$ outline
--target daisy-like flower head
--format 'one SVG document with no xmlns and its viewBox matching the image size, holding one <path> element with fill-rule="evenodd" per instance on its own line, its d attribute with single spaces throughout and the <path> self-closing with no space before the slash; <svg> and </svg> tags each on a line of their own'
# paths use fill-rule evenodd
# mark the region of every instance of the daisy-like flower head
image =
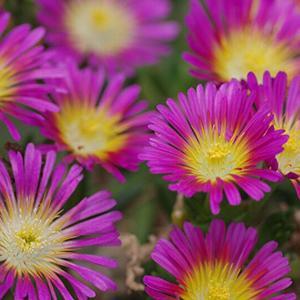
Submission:
<svg viewBox="0 0 300 300">
<path fill-rule="evenodd" d="M 228 300 L 232 299 L 247 300 L 272 299 L 281 300 L 296 300 L 296 295 L 291 293 L 287 294 L 281 293 L 293 283 L 289 278 L 283 278 L 289 273 L 290 269 L 287 259 L 283 257 L 281 252 L 276 251 L 277 243 L 272 241 L 264 245 L 252 259 L 247 263 L 249 257 L 256 244 L 257 234 L 255 228 L 247 228 L 241 223 L 233 223 L 226 229 L 224 221 L 213 220 L 206 237 L 201 230 L 189 223 L 184 223 L 184 231 L 174 228 L 170 235 L 170 241 L 162 239 L 158 243 L 152 254 L 152 259 L 176 279 L 176 283 L 172 283 L 160 278 L 152 276 L 145 276 L 144 281 L 148 295 L 154 299 L 161 300 L 170 300 L 174 299 L 191 300 L 199 299 L 212 300 Z"/>
<path fill-rule="evenodd" d="M 86 263 L 112 268 L 116 266 L 116 262 L 109 258 L 92 254 L 85 254 L 80 252 L 87 247 L 119 245 L 118 232 L 113 224 L 122 217 L 118 211 L 108 212 L 116 204 L 108 192 L 102 191 L 84 199 L 68 211 L 63 211 L 64 206 L 82 178 L 80 166 L 73 166 L 67 173 L 64 165 L 55 166 L 55 152 L 49 152 L 44 157 L 31 143 L 27 147 L 24 157 L 20 152 L 10 151 L 9 154 L 12 176 L 3 161 L 0 162 L 0 300 L 10 291 L 14 291 L 15 299 L 37 299 L 44 300 L 57 299 L 57 293 L 64 299 L 85 299 L 95 296 L 95 292 L 82 281 L 88 282 L 97 288 L 103 291 L 115 289 L 115 283 L 104 275 L 88 267 Z M 69 290 L 66 286 L 73 287 Z"/>
<path fill-rule="evenodd" d="M 274 79 L 271 77 L 270 73 L 266 72 L 263 79 L 263 84 L 259 85 L 254 74 L 249 74 L 248 83 L 250 90 L 255 90 L 259 101 L 258 106 L 269 105 L 274 115 L 274 119 L 273 123 L 275 128 L 285 130 L 285 133 L 290 137 L 284 147 L 284 151 L 276 156 L 276 162 L 273 161 L 274 168 L 278 168 L 282 174 L 291 179 L 291 181 L 295 187 L 298 196 L 300 199 L 300 115 L 300 77 L 298 76 L 292 79 L 288 88 L 287 85 L 287 75 L 280 71 Z"/>
<path fill-rule="evenodd" d="M 188 41 L 191 52 L 184 55 L 185 60 L 192 65 L 191 73 L 196 77 L 207 80 L 215 80 L 221 82 L 227 81 L 232 78 L 245 79 L 250 71 L 254 72 L 261 82 L 264 71 L 268 70 L 274 77 L 278 71 L 285 71 L 290 76 L 298 74 L 300 69 L 299 55 L 300 51 L 299 43 L 300 33 L 300 13 L 296 8 L 296 4 L 291 1 L 271 0 L 247 0 L 243 1 L 231 0 L 222 0 L 218 1 L 210 0 L 204 0 L 204 5 L 198 0 L 191 0 L 191 8 L 187 17 L 188 35 Z"/>
<path fill-rule="evenodd" d="M 42 134 L 55 142 L 56 150 L 67 150 L 70 158 L 75 159 L 90 170 L 95 164 L 99 164 L 122 181 L 124 178 L 118 167 L 133 171 L 137 169 L 139 162 L 138 155 L 146 143 L 147 135 L 148 113 L 142 113 L 148 104 L 144 101 L 136 102 L 141 88 L 136 85 L 123 88 L 125 78 L 120 75 L 113 76 L 106 85 L 104 71 L 93 72 L 90 68 L 80 70 L 71 62 L 65 66 L 66 72 L 66 86 L 67 94 L 54 93 L 53 97 L 61 111 L 44 114 L 46 121 L 40 124 Z"/>
<path fill-rule="evenodd" d="M 264 160 L 272 159 L 283 150 L 282 145 L 287 141 L 287 136 L 282 135 L 283 130 L 275 131 L 270 125 L 273 117 L 265 107 L 254 113 L 253 109 L 254 93 L 249 95 L 246 90 L 236 81 L 221 85 L 219 90 L 210 82 L 205 89 L 200 85 L 195 89 L 191 88 L 187 95 L 179 94 L 179 104 L 170 98 L 167 102 L 167 106 L 159 105 L 158 109 L 159 113 L 153 118 L 150 127 L 156 135 L 150 141 L 150 145 L 140 157 L 147 160 L 151 171 L 157 174 L 164 174 L 167 181 L 171 181 L 170 189 L 190 197 L 199 192 L 209 193 L 212 213 L 218 213 L 220 209 L 220 204 L 223 198 L 223 190 L 231 205 L 240 205 L 241 197 L 237 187 L 238 186 L 254 199 L 259 200 L 263 198 L 265 192 L 270 191 L 270 187 L 261 180 L 279 181 L 281 175 L 273 171 L 264 169 L 260 165 Z"/>
<path fill-rule="evenodd" d="M 0 119 L 7 127 L 13 138 L 17 140 L 20 139 L 20 134 L 8 116 L 16 118 L 28 124 L 35 124 L 37 120 L 42 120 L 40 112 L 51 111 L 56 111 L 57 107 L 46 98 L 46 95 L 52 88 L 48 85 L 37 83 L 37 80 L 43 80 L 58 77 L 62 75 L 58 69 L 47 66 L 47 62 L 49 58 L 49 54 L 45 52 L 43 46 L 38 45 L 44 35 L 44 29 L 40 28 L 32 30 L 30 25 L 24 24 L 14 28 L 4 36 L 3 35 L 10 18 L 8 13 L 4 12 L 0 12 Z"/>
<path fill-rule="evenodd" d="M 145 0 L 141 1 L 137 0 L 39 0 L 41 8 L 39 16 L 40 21 L 48 30 L 47 41 L 58 49 L 62 55 L 70 55 L 74 57 L 79 61 L 87 60 L 92 64 L 99 64 L 103 65 L 111 72 L 119 71 L 132 72 L 136 67 L 157 62 L 160 57 L 168 53 L 170 49 L 168 43 L 176 37 L 178 30 L 177 23 L 163 20 L 170 14 L 171 4 L 169 0 Z"/>
</svg>

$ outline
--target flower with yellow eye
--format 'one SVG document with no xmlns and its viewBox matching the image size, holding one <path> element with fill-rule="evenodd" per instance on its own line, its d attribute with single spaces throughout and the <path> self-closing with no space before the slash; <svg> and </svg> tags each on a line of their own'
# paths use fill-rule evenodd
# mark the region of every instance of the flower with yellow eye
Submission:
<svg viewBox="0 0 300 300">
<path fill-rule="evenodd" d="M 268 108 L 262 107 L 258 112 L 254 112 L 253 106 L 255 99 L 255 94 L 248 94 L 248 90 L 236 81 L 232 81 L 226 84 L 221 85 L 219 89 L 212 83 L 207 84 L 204 89 L 200 84 L 196 90 L 192 88 L 188 91 L 187 95 L 179 94 L 179 104 L 170 98 L 167 102 L 167 106 L 159 105 L 158 112 L 151 122 L 149 128 L 154 131 L 154 135 L 150 140 L 150 144 L 141 155 L 141 159 L 146 160 L 152 173 L 163 174 L 165 179 L 171 182 L 170 189 L 181 193 L 187 197 L 191 197 L 199 192 L 209 193 L 211 209 L 214 214 L 219 213 L 224 192 L 231 205 L 239 205 L 242 199 L 238 187 L 245 191 L 251 198 L 257 201 L 264 197 L 265 192 L 270 192 L 270 187 L 263 180 L 277 181 L 281 179 L 281 175 L 274 171 L 264 168 L 264 162 L 275 158 L 283 149 L 283 145 L 287 140 L 287 136 L 283 135 L 283 130 L 274 130 L 271 125 L 273 118 Z"/>
<path fill-rule="evenodd" d="M 0 300 L 11 291 L 17 299 L 31 299 L 47 300 L 60 298 L 65 299 L 84 299 L 96 297 L 96 293 L 87 283 L 103 291 L 116 289 L 115 283 L 109 278 L 97 270 L 85 265 L 87 262 L 91 265 L 112 268 L 116 267 L 116 262 L 109 258 L 96 254 L 86 252 L 97 246 L 114 246 L 120 244 L 119 235 L 115 227 L 115 222 L 121 218 L 121 213 L 117 211 L 108 211 L 117 204 L 106 191 L 100 191 L 89 197 L 85 198 L 68 210 L 64 210 L 66 203 L 82 179 L 82 168 L 75 165 L 67 171 L 64 164 L 55 165 L 56 156 L 54 152 L 49 152 L 43 156 L 33 145 L 29 143 L 23 156 L 20 152 L 9 151 L 10 168 L 0 159 Z"/>
<path fill-rule="evenodd" d="M 155 276 L 144 276 L 147 294 L 153 299 L 158 300 L 194 300 L 198 299 L 205 300 L 258 300 L 262 299 L 291 300 L 296 300 L 296 294 L 283 292 L 293 283 L 290 278 L 283 278 L 291 271 L 287 260 L 280 251 L 276 251 L 277 243 L 272 241 L 264 245 L 251 260 L 247 263 L 249 257 L 257 242 L 257 231 L 253 228 L 247 228 L 241 223 L 231 223 L 226 230 L 224 222 L 219 220 L 213 220 L 206 236 L 199 227 L 195 227 L 190 223 L 185 223 L 183 230 L 175 227 L 170 234 L 170 240 L 160 239 L 151 255 L 153 260 L 175 278 L 177 282 L 171 282 Z"/>
<path fill-rule="evenodd" d="M 40 6 L 39 21 L 49 30 L 46 38 L 47 42 L 56 48 L 60 54 L 74 57 L 80 62 L 87 60 L 90 64 L 105 66 L 109 73 L 117 71 L 131 73 L 137 67 L 157 62 L 161 56 L 166 55 L 170 50 L 168 43 L 176 37 L 178 30 L 177 23 L 165 20 L 170 13 L 171 1 L 167 0 L 145 0 L 141 1 L 129 0 L 39 0 Z"/>
<path fill-rule="evenodd" d="M 36 122 L 43 120 L 42 113 L 49 111 L 57 111 L 58 109 L 56 105 L 47 99 L 47 94 L 54 90 L 54 86 L 40 82 L 53 78 L 59 78 L 63 75 L 59 69 L 48 65 L 49 52 L 45 51 L 43 46 L 39 44 L 43 37 L 45 32 L 43 28 L 32 29 L 30 25 L 24 24 L 14 27 L 6 34 L 4 33 L 10 19 L 9 13 L 0 10 L 0 121 L 4 123 L 15 140 L 19 140 L 21 137 L 16 127 L 10 119 L 12 117 L 30 125 L 36 125 Z"/>
<path fill-rule="evenodd" d="M 300 13 L 296 8 L 296 4 L 291 1 L 271 0 L 247 0 L 243 1 L 229 0 L 203 0 L 190 0 L 190 10 L 187 17 L 188 37 L 190 52 L 184 54 L 185 60 L 192 65 L 191 73 L 196 77 L 206 80 L 215 80 L 219 82 L 225 82 L 233 78 L 240 80 L 246 78 L 249 72 L 254 72 L 260 82 L 264 72 L 268 71 L 274 76 L 280 71 L 285 71 L 290 77 L 299 73 L 300 67 L 299 55 L 300 51 L 299 43 L 300 35 Z"/>
<path fill-rule="evenodd" d="M 45 122 L 40 122 L 41 133 L 54 142 L 55 151 L 68 151 L 70 160 L 74 159 L 90 170 L 97 163 L 122 181 L 126 180 L 118 168 L 123 168 L 130 171 L 136 171 L 140 161 L 138 157 L 148 138 L 147 130 L 148 114 L 143 112 L 147 105 L 146 101 L 137 101 L 140 91 L 140 86 L 134 85 L 123 87 L 125 76 L 116 75 L 106 80 L 103 70 L 93 71 L 90 67 L 80 71 L 72 61 L 65 64 L 65 79 L 56 84 L 63 86 L 67 93 L 53 93 L 53 101 L 59 106 L 59 111 L 44 114 Z"/>
<path fill-rule="evenodd" d="M 270 162 L 274 169 L 278 169 L 283 175 L 290 179 L 295 188 L 295 189 L 300 200 L 300 116 L 300 77 L 298 76 L 292 79 L 288 87 L 288 79 L 286 74 L 282 72 L 278 73 L 275 78 L 272 78 L 270 73 L 266 72 L 263 78 L 263 82 L 260 86 L 254 74 L 249 74 L 248 81 L 249 88 L 258 95 L 258 106 L 268 105 L 274 115 L 274 119 L 273 123 L 275 128 L 285 130 L 285 132 L 289 137 L 284 147 L 284 151 L 277 155 L 275 159 Z"/>
</svg>

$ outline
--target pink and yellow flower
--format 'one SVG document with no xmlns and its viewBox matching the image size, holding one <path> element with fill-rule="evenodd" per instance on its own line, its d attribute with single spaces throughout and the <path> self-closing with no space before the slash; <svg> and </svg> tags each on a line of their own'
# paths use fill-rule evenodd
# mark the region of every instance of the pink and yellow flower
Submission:
<svg viewBox="0 0 300 300">
<path fill-rule="evenodd" d="M 41 133 L 55 142 L 55 149 L 59 151 L 64 150 L 68 152 L 71 159 L 75 159 L 81 164 L 90 169 L 96 164 L 99 164 L 114 175 L 120 180 L 125 180 L 119 169 L 120 167 L 131 171 L 137 170 L 139 162 L 138 154 L 143 148 L 147 139 L 147 133 L 148 113 L 142 113 L 148 104 L 144 101 L 136 102 L 141 88 L 137 84 L 123 88 L 125 78 L 120 75 L 113 76 L 106 85 L 105 76 L 103 70 L 95 72 L 88 68 L 83 70 L 78 69 L 73 63 L 69 63 L 65 66 L 66 72 L 66 94 L 55 93 L 53 97 L 54 101 L 60 108 L 59 112 L 52 112 L 45 115 L 45 122 L 40 123 Z"/>
<path fill-rule="evenodd" d="M 285 71 L 290 77 L 299 74 L 300 66 L 299 54 L 300 50 L 299 44 L 300 34 L 300 13 L 296 8 L 296 4 L 291 1 L 271 0 L 247 0 L 243 1 L 229 0 L 221 0 L 217 2 L 213 0 L 205 0 L 203 6 L 200 0 L 190 0 L 191 4 L 190 11 L 187 17 L 188 35 L 188 41 L 191 52 L 184 55 L 185 60 L 192 65 L 191 73 L 196 77 L 206 80 L 215 80 L 221 82 L 227 81 L 232 78 L 245 79 L 250 71 L 254 72 L 261 82 L 264 71 L 269 71 L 274 77 L 278 71 Z"/>
<path fill-rule="evenodd" d="M 270 192 L 270 187 L 263 180 L 277 181 L 282 177 L 275 171 L 264 169 L 262 163 L 266 160 L 272 159 L 283 150 L 283 144 L 287 141 L 287 136 L 282 135 L 283 130 L 276 131 L 271 127 L 272 117 L 268 109 L 262 107 L 257 113 L 253 112 L 254 94 L 248 95 L 248 91 L 235 80 L 227 84 L 223 84 L 218 90 L 214 84 L 210 83 L 204 88 L 200 85 L 195 89 L 191 88 L 187 95 L 179 94 L 179 104 L 170 98 L 167 102 L 167 106 L 159 105 L 157 115 L 153 119 L 149 128 L 153 130 L 156 135 L 150 139 L 150 145 L 140 157 L 147 160 L 152 173 L 165 175 L 165 179 L 171 182 L 170 189 L 181 193 L 187 197 L 191 197 L 198 192 L 204 192 L 209 194 L 212 213 L 219 213 L 224 191 L 230 205 L 239 205 L 241 201 L 241 196 L 238 190 L 237 185 L 256 201 L 263 198 L 265 192 Z"/>
<path fill-rule="evenodd" d="M 274 119 L 273 123 L 275 128 L 285 130 L 285 133 L 290 137 L 284 147 L 284 151 L 277 155 L 275 165 L 273 161 L 274 168 L 278 168 L 281 173 L 291 180 L 296 190 L 298 196 L 300 199 L 300 115 L 300 77 L 298 76 L 291 80 L 289 88 L 287 82 L 287 75 L 281 72 L 273 79 L 270 74 L 271 73 L 265 72 L 263 79 L 263 83 L 259 85 L 254 74 L 249 75 L 248 82 L 249 87 L 257 93 L 259 102 L 258 106 L 269 105 L 274 115 Z"/>
<path fill-rule="evenodd" d="M 248 300 L 273 299 L 280 300 L 296 300 L 296 295 L 292 293 L 282 293 L 293 283 L 290 279 L 285 277 L 290 271 L 288 260 L 284 258 L 281 252 L 276 251 L 277 243 L 272 241 L 264 245 L 248 264 L 247 262 L 256 244 L 258 234 L 254 228 L 247 228 L 241 223 L 233 223 L 226 229 L 224 221 L 214 220 L 211 224 L 206 237 L 200 228 L 194 226 L 190 223 L 185 223 L 183 231 L 175 227 L 170 234 L 170 241 L 161 238 L 152 254 L 152 259 L 177 280 L 173 283 L 155 276 L 145 276 L 144 281 L 148 295 L 155 300 L 173 300 L 177 299 L 188 300 L 202 299 L 211 300 L 227 300 L 231 299 Z"/>
<path fill-rule="evenodd" d="M 99 246 L 114 246 L 120 243 L 114 223 L 122 217 L 118 211 L 107 212 L 117 204 L 106 190 L 87 197 L 67 211 L 63 211 L 64 206 L 82 178 L 81 167 L 74 165 L 68 172 L 63 164 L 54 167 L 56 157 L 54 152 L 50 152 L 43 156 L 31 143 L 27 147 L 24 157 L 20 152 L 10 151 L 9 156 L 11 170 L 8 170 L 6 165 L 1 159 L 0 167 L 0 300 L 10 291 L 13 291 L 15 299 L 41 299 L 46 300 L 57 299 L 58 294 L 64 299 L 86 299 L 90 297 L 95 297 L 95 292 L 83 282 L 88 282 L 98 289 L 104 291 L 117 288 L 115 284 L 111 279 L 86 265 L 86 263 L 111 268 L 116 267 L 116 261 L 96 254 L 81 253 L 83 248 Z M 72 290 L 66 287 L 71 286 Z"/>
<path fill-rule="evenodd" d="M 61 76 L 61 72 L 55 68 L 47 66 L 49 55 L 39 43 L 44 35 L 44 29 L 40 28 L 32 30 L 29 24 L 24 24 L 14 28 L 4 36 L 3 35 L 10 18 L 8 13 L 4 12 L 0 12 L 0 105 L 0 119 L 7 127 L 10 133 L 14 139 L 19 140 L 20 135 L 17 129 L 10 119 L 10 117 L 14 117 L 26 123 L 33 125 L 38 121 L 42 119 L 41 113 L 47 111 L 56 111 L 57 107 L 46 98 L 46 94 L 54 88 L 48 85 L 37 83 L 37 80 L 44 80 Z"/>
<path fill-rule="evenodd" d="M 109 72 L 122 71 L 131 73 L 135 68 L 148 64 L 156 63 L 160 57 L 169 53 L 170 49 L 168 43 L 176 37 L 178 30 L 178 25 L 174 22 L 164 20 L 170 14 L 171 4 L 169 0 L 143 0 L 143 1 L 131 0 L 39 0 L 41 9 L 39 15 L 40 22 L 48 29 L 48 34 L 46 38 L 49 44 L 57 48 L 62 55 L 75 57 L 80 63 L 86 59 L 93 65 L 104 65 Z"/>
</svg>

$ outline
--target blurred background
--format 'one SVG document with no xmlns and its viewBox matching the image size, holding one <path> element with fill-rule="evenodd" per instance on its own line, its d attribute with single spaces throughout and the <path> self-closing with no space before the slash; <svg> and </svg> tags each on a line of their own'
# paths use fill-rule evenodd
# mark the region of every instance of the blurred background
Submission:
<svg viewBox="0 0 300 300">
<path fill-rule="evenodd" d="M 142 291 L 141 279 L 143 272 L 167 276 L 153 263 L 149 261 L 149 254 L 157 237 L 167 236 L 171 222 L 181 223 L 185 218 L 205 229 L 213 217 L 210 212 L 203 195 L 185 201 L 184 207 L 174 207 L 177 195 L 169 191 L 165 182 L 158 176 L 151 175 L 145 165 L 141 165 L 140 170 L 136 173 L 126 173 L 127 182 L 123 184 L 118 183 L 114 178 L 97 167 L 92 173 L 85 172 L 85 178 L 69 203 L 70 207 L 85 196 L 91 194 L 100 189 L 109 189 L 118 203 L 118 209 L 122 211 L 124 215 L 123 221 L 119 223 L 119 228 L 123 242 L 123 248 L 101 249 L 101 254 L 108 254 L 118 259 L 120 266 L 109 274 L 118 282 L 119 289 L 118 293 L 98 294 L 97 299 L 119 300 L 126 299 L 131 300 L 148 299 Z M 230 207 L 224 203 L 222 207 L 222 213 L 217 217 L 229 222 L 233 220 L 241 221 L 258 229 L 260 239 L 257 247 L 272 239 L 278 241 L 280 248 L 289 259 L 292 267 L 291 276 L 295 283 L 291 290 L 295 292 L 300 297 L 300 202 L 296 199 L 295 192 L 288 182 L 273 187 L 277 190 L 272 194 L 272 200 L 268 194 L 265 200 L 258 203 L 251 201 L 244 201 L 240 207 Z M 184 16 L 187 10 L 187 1 L 181 0 L 173 0 L 174 7 L 171 18 L 182 24 L 180 37 L 173 43 L 173 52 L 169 57 L 165 58 L 157 65 L 140 69 L 136 77 L 129 79 L 128 83 L 134 82 L 140 84 L 142 88 L 142 98 L 148 100 L 150 104 L 150 109 L 154 109 L 157 104 L 163 102 L 168 98 L 175 98 L 179 91 L 185 91 L 190 87 L 202 83 L 189 76 L 187 64 L 181 59 L 182 52 L 188 49 L 185 40 Z M 6 9 L 11 12 L 14 24 L 27 23 L 38 25 L 35 17 L 37 8 L 33 0 L 8 0 L 3 2 Z M 4 128 L 1 128 L 1 156 L 5 156 L 6 149 L 12 147 L 23 147 L 28 142 L 44 142 L 36 129 L 19 125 L 23 138 L 22 145 L 14 145 Z"/>
</svg>

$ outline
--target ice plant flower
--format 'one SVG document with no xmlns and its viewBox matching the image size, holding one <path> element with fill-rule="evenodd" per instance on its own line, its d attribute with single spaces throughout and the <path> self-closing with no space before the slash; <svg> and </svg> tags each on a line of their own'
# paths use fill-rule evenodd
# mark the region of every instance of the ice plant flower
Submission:
<svg viewBox="0 0 300 300">
<path fill-rule="evenodd" d="M 290 271 L 288 260 L 277 249 L 277 243 L 272 241 L 264 245 L 248 263 L 249 258 L 256 244 L 258 234 L 254 228 L 247 228 L 241 223 L 233 223 L 226 229 L 224 222 L 219 220 L 214 220 L 211 224 L 208 233 L 205 235 L 200 228 L 195 227 L 190 223 L 185 223 L 183 231 L 175 227 L 170 234 L 170 241 L 162 239 L 158 242 L 152 254 L 152 259 L 175 278 L 176 282 L 172 283 L 161 278 L 153 276 L 145 276 L 144 281 L 148 295 L 153 299 L 162 300 L 180 299 L 185 300 L 203 299 L 208 300 L 228 300 L 232 299 L 247 300 L 272 299 L 281 300 L 296 300 L 296 294 L 282 292 L 293 283 L 290 279 L 285 277 Z"/>
<path fill-rule="evenodd" d="M 115 289 L 115 283 L 109 278 L 84 264 L 88 263 L 91 265 L 111 268 L 116 266 L 116 262 L 112 259 L 95 254 L 87 254 L 88 247 L 119 245 L 118 233 L 114 224 L 121 216 L 118 211 L 107 212 L 117 204 L 106 190 L 87 197 L 67 211 L 64 211 L 64 206 L 82 178 L 80 166 L 74 166 L 67 172 L 65 166 L 61 164 L 54 166 L 56 157 L 54 152 L 50 152 L 43 156 L 33 145 L 28 144 L 24 157 L 20 152 L 10 151 L 9 156 L 11 171 L 7 169 L 6 165 L 1 159 L 0 164 L 0 290 L 0 299 L 3 299 L 8 292 L 13 292 L 15 299 L 57 299 L 58 294 L 64 299 L 87 299 L 96 295 L 92 288 L 88 287 L 84 282 L 88 282 L 93 286 L 102 291 Z"/>
<path fill-rule="evenodd" d="M 223 84 L 218 90 L 213 83 L 206 84 L 205 90 L 200 84 L 196 89 L 191 88 L 187 95 L 179 94 L 179 104 L 172 99 L 167 100 L 167 106 L 159 104 L 157 115 L 153 118 L 149 127 L 155 134 L 150 140 L 150 144 L 141 155 L 141 159 L 146 159 L 152 173 L 165 175 L 165 179 L 171 182 L 170 189 L 181 193 L 189 198 L 198 192 L 209 193 L 211 209 L 214 214 L 219 213 L 224 191 L 230 205 L 239 205 L 241 201 L 241 196 L 238 190 L 237 185 L 255 200 L 259 200 L 271 189 L 262 179 L 273 181 L 279 180 L 281 176 L 274 171 L 264 169 L 261 163 L 266 160 L 272 159 L 283 150 L 282 145 L 287 141 L 287 136 L 282 135 L 282 130 L 275 131 L 270 125 L 272 121 L 272 117 L 268 109 L 263 108 L 254 114 L 253 105 L 255 98 L 254 92 L 248 96 L 248 91 L 235 80 L 227 84 Z"/>
<path fill-rule="evenodd" d="M 259 101 L 258 105 L 269 105 L 274 115 L 274 121 L 273 121 L 275 128 L 285 130 L 285 133 L 290 137 L 284 147 L 284 151 L 277 155 L 275 164 L 273 163 L 275 169 L 278 168 L 282 174 L 291 180 L 297 192 L 298 198 L 300 198 L 300 118 L 300 77 L 298 76 L 292 79 L 288 88 L 287 79 L 287 75 L 280 71 L 274 79 L 271 77 L 270 73 L 266 72 L 263 79 L 263 84 L 259 86 L 255 74 L 250 74 L 248 80 L 248 84 L 251 90 L 255 90 Z"/>
<path fill-rule="evenodd" d="M 167 0 L 145 0 L 141 1 L 131 0 L 47 0 L 39 0 L 40 6 L 39 21 L 48 29 L 48 34 L 46 38 L 49 44 L 57 48 L 61 54 L 74 57 L 80 62 L 85 60 L 94 65 L 105 65 L 110 72 L 121 71 L 130 73 L 137 67 L 157 62 L 161 56 L 169 53 L 170 49 L 168 43 L 176 37 L 178 30 L 178 25 L 174 22 L 164 20 L 169 15 L 171 7 L 171 1 Z"/>
<path fill-rule="evenodd" d="M 266 69 L 274 76 L 280 71 L 285 71 L 290 77 L 299 74 L 300 66 L 299 54 L 300 50 L 299 44 L 300 32 L 300 13 L 296 8 L 296 4 L 291 1 L 271 0 L 248 0 L 238 2 L 234 0 L 221 0 L 217 2 L 213 0 L 205 0 L 203 6 L 200 0 L 190 0 L 191 6 L 187 17 L 188 35 L 188 41 L 191 52 L 184 54 L 184 59 L 192 65 L 191 73 L 196 77 L 206 80 L 215 80 L 219 82 L 227 81 L 232 78 L 245 79 L 250 71 L 254 72 L 260 81 Z"/>
<path fill-rule="evenodd" d="M 10 119 L 11 116 L 29 124 L 35 124 L 36 120 L 40 120 L 42 118 L 40 113 L 47 111 L 56 111 L 57 107 L 46 98 L 46 95 L 52 88 L 48 85 L 37 83 L 37 80 L 44 80 L 61 76 L 60 72 L 55 68 L 47 66 L 47 62 L 49 55 L 39 43 L 44 35 L 44 29 L 40 28 L 35 29 L 31 29 L 30 25 L 24 24 L 14 28 L 4 36 L 4 32 L 8 24 L 10 18 L 8 13 L 2 11 L 0 14 L 0 119 L 7 127 L 13 138 L 17 140 L 20 139 L 20 134 Z"/>
<path fill-rule="evenodd" d="M 148 104 L 144 101 L 136 102 L 141 88 L 137 85 L 122 88 L 125 78 L 120 75 L 113 76 L 105 87 L 106 82 L 103 70 L 95 72 L 90 69 L 79 70 L 71 61 L 65 66 L 66 74 L 66 88 L 67 94 L 54 94 L 53 97 L 61 111 L 44 114 L 46 121 L 40 124 L 42 134 L 55 142 L 55 149 L 68 151 L 70 159 L 75 159 L 90 170 L 95 164 L 99 164 L 122 181 L 124 178 L 120 171 L 119 167 L 132 171 L 136 170 L 139 163 L 138 154 L 145 145 L 147 138 L 148 113 L 142 113 Z"/>
</svg>

